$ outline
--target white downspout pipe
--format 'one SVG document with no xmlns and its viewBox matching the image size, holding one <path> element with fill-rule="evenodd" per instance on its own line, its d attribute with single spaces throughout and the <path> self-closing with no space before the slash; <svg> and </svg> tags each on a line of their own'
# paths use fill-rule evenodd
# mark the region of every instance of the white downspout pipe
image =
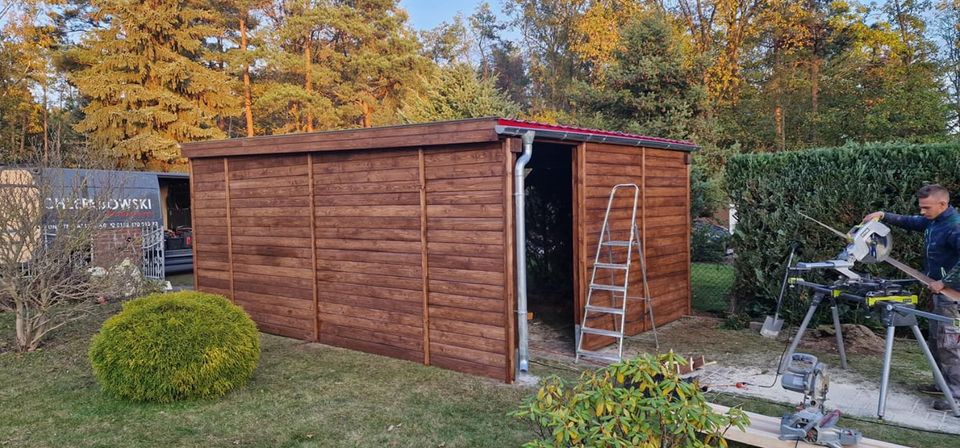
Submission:
<svg viewBox="0 0 960 448">
<path fill-rule="evenodd" d="M 518 348 L 518 371 L 527 372 L 529 368 L 528 347 L 527 295 L 526 274 L 525 206 L 525 190 L 524 173 L 526 165 L 532 157 L 533 144 L 535 132 L 530 130 L 522 134 L 523 152 L 516 162 L 514 170 L 515 229 L 516 233 L 515 239 L 516 261 L 517 314 Z"/>
</svg>

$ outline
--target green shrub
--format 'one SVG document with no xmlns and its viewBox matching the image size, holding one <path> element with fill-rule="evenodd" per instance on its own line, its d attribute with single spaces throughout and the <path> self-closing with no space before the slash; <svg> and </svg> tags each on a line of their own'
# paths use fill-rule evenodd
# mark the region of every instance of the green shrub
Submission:
<svg viewBox="0 0 960 448">
<path fill-rule="evenodd" d="M 574 387 L 568 387 L 559 377 L 551 377 L 544 380 L 536 394 L 525 399 L 519 410 L 510 414 L 516 418 L 531 422 L 536 426 L 538 439 L 523 445 L 527 447 L 635 446 L 656 448 L 681 447 L 728 446 L 722 435 L 731 425 L 743 429 L 749 424 L 748 417 L 738 409 L 731 409 L 726 415 L 714 412 L 705 399 L 697 384 L 684 381 L 676 373 L 677 366 L 686 361 L 671 352 L 660 356 L 648 355 L 615 364 L 601 370 L 584 372 Z"/>
<path fill-rule="evenodd" d="M 244 311 L 221 296 L 196 292 L 179 292 L 168 294 L 154 294 L 125 303 L 121 312 L 107 320 L 93 339 L 89 354 L 95 376 L 104 391 L 116 397 L 136 401 L 169 402 L 180 400 L 222 396 L 228 391 L 246 383 L 257 364 L 260 355 L 259 334 L 252 320 Z"/>
<path fill-rule="evenodd" d="M 960 143 L 922 145 L 900 144 L 850 145 L 838 148 L 767 154 L 737 155 L 729 159 L 725 179 L 729 195 L 737 210 L 738 222 L 731 242 L 737 254 L 735 288 L 741 309 L 755 313 L 771 310 L 778 296 L 791 241 L 800 241 L 803 249 L 794 261 L 819 261 L 835 257 L 843 247 L 843 241 L 798 214 L 803 213 L 845 232 L 870 212 L 880 210 L 904 214 L 918 214 L 915 192 L 925 183 L 940 183 L 953 192 L 953 201 L 956 206 L 960 193 Z M 922 260 L 922 235 L 894 228 L 894 257 L 919 268 Z M 876 274 L 899 277 L 903 275 L 884 265 L 871 265 L 868 270 Z M 788 307 L 788 318 L 799 319 L 801 312 L 792 313 Z"/>
</svg>

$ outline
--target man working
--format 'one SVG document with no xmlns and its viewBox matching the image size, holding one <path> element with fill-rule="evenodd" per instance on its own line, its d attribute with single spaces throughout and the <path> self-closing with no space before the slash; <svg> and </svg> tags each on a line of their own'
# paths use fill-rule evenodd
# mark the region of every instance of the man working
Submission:
<svg viewBox="0 0 960 448">
<path fill-rule="evenodd" d="M 878 211 L 867 215 L 862 222 L 878 219 L 887 224 L 913 231 L 924 231 L 924 266 L 925 274 L 935 280 L 929 287 L 932 292 L 938 293 L 946 287 L 957 289 L 960 285 L 960 215 L 949 203 L 949 192 L 941 185 L 926 185 L 918 190 L 917 195 L 921 215 L 906 216 Z M 940 391 L 935 384 L 921 386 L 919 390 L 929 393 L 951 393 L 956 399 L 960 399 L 960 331 L 956 327 L 930 320 L 929 325 L 928 344 L 945 378 L 949 391 Z M 934 294 L 934 312 L 947 317 L 960 318 L 960 303 L 939 294 Z M 951 409 L 947 400 L 934 400 L 933 409 L 944 411 Z"/>
</svg>

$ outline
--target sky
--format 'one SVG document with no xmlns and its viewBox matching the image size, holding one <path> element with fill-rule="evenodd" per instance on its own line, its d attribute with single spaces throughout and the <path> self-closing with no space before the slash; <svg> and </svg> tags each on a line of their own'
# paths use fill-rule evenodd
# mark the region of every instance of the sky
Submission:
<svg viewBox="0 0 960 448">
<path fill-rule="evenodd" d="M 418 30 L 432 29 L 444 21 L 448 22 L 459 12 L 466 18 L 472 14 L 477 6 L 484 0 L 401 0 L 399 5 L 408 12 L 411 25 Z M 487 0 L 495 14 L 502 11 L 502 0 Z"/>
</svg>

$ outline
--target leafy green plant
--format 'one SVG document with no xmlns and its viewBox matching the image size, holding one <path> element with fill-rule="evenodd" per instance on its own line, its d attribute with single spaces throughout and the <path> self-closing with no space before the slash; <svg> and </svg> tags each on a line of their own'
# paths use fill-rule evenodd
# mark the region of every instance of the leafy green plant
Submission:
<svg viewBox="0 0 960 448">
<path fill-rule="evenodd" d="M 793 261 L 817 261 L 836 257 L 845 242 L 802 217 L 803 213 L 845 232 L 870 212 L 880 210 L 904 214 L 918 213 L 915 192 L 926 183 L 939 183 L 954 193 L 952 203 L 960 204 L 960 143 L 922 145 L 889 143 L 882 144 L 848 145 L 844 147 L 769 154 L 736 155 L 729 159 L 725 179 L 731 200 L 737 210 L 738 222 L 731 242 L 737 253 L 735 287 L 739 308 L 746 310 L 772 310 L 779 292 L 791 241 L 801 242 L 802 250 Z M 922 235 L 894 228 L 894 257 L 919 268 L 922 258 Z M 880 265 L 863 267 L 876 275 L 899 276 L 892 268 Z M 802 312 L 786 316 L 798 319 Z"/>
<path fill-rule="evenodd" d="M 685 381 L 678 376 L 676 368 L 686 362 L 671 351 L 667 354 L 644 356 L 614 364 L 601 370 L 584 372 L 577 383 L 571 387 L 555 376 L 545 379 L 536 394 L 527 398 L 512 416 L 533 423 L 537 433 L 537 439 L 527 443 L 524 447 L 560 447 L 635 446 L 652 448 L 728 446 L 723 434 L 731 425 L 743 429 L 749 424 L 749 419 L 741 410 L 734 408 L 724 415 L 713 411 L 705 399 L 697 384 Z"/>
<path fill-rule="evenodd" d="M 107 320 L 93 339 L 89 353 L 95 376 L 105 392 L 116 397 L 136 401 L 164 402 L 221 396 L 230 390 L 246 383 L 256 366 L 260 355 L 259 334 L 252 320 L 244 311 L 221 296 L 197 292 L 180 292 L 169 294 L 154 294 L 125 303 L 121 312 Z"/>
</svg>

